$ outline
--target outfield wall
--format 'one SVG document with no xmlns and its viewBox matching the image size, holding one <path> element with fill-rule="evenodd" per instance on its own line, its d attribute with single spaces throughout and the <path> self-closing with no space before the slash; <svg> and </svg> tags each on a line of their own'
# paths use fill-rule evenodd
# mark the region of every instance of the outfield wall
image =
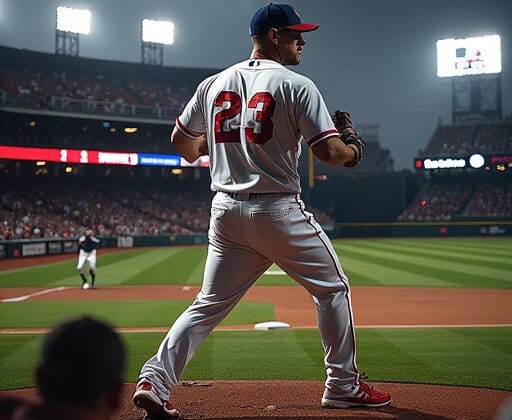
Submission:
<svg viewBox="0 0 512 420">
<path fill-rule="evenodd" d="M 486 236 L 491 237 L 512 235 L 512 221 L 478 221 L 456 222 L 405 222 L 383 223 L 338 223 L 335 227 L 335 237 L 352 237 L 356 238 L 361 237 L 451 237 L 466 236 L 478 237 Z"/>
<path fill-rule="evenodd" d="M 46 238 L 18 240 L 0 241 L 0 258 L 15 258 L 74 253 L 78 253 L 78 237 L 73 238 L 51 239 Z M 163 236 L 122 236 L 98 237 L 101 243 L 100 248 L 118 248 L 149 247 L 182 245 L 207 245 L 207 234 L 180 235 L 172 234 Z"/>
</svg>

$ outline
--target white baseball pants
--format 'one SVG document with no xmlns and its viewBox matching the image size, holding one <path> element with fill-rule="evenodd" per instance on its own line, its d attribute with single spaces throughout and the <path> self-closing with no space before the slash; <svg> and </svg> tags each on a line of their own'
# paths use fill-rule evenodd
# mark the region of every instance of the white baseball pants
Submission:
<svg viewBox="0 0 512 420">
<path fill-rule="evenodd" d="M 80 248 L 78 261 L 76 269 L 83 273 L 83 269 L 86 262 L 88 262 L 89 266 L 89 270 L 95 272 L 96 270 L 96 251 L 95 249 L 90 252 L 86 252 L 85 250 L 81 249 Z"/>
<path fill-rule="evenodd" d="M 274 262 L 292 278 L 308 290 L 317 308 L 318 325 L 325 354 L 324 359 L 327 375 L 326 386 L 349 392 L 358 384 L 359 374 L 356 364 L 356 344 L 348 280 L 329 239 L 312 214 L 306 211 L 298 195 L 292 194 L 237 194 L 217 193 L 212 202 L 208 252 L 205 267 L 202 288 L 191 305 L 178 317 L 161 343 L 157 353 L 146 362 L 141 371 L 140 378 L 146 378 L 153 384 L 162 400 L 167 401 L 171 389 L 178 383 L 187 364 L 210 332 L 225 318 L 252 285 Z"/>
</svg>

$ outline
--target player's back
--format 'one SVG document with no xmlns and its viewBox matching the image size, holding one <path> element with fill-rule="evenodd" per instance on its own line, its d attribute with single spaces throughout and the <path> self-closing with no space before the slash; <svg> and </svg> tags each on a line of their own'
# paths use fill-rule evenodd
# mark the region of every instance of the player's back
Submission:
<svg viewBox="0 0 512 420">
<path fill-rule="evenodd" d="M 212 77 L 204 86 L 203 106 L 209 139 L 209 146 L 212 174 L 212 186 L 214 190 L 262 192 L 300 192 L 300 184 L 297 169 L 301 136 L 300 121 L 301 103 L 304 90 L 314 86 L 310 80 L 287 69 L 277 62 L 270 60 L 251 59 L 235 65 Z"/>
</svg>

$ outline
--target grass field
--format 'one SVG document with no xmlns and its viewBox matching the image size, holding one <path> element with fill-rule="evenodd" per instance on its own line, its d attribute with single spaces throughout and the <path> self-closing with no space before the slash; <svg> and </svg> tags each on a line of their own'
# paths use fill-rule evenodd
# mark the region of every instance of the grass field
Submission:
<svg viewBox="0 0 512 420">
<path fill-rule="evenodd" d="M 433 383 L 485 387 L 512 390 L 512 327 L 482 328 L 358 329 L 358 365 L 373 381 Z M 512 238 L 444 239 L 405 239 L 335 240 L 334 244 L 353 286 L 393 286 L 512 289 Z M 216 331 L 208 338 L 186 370 L 184 379 L 324 379 L 320 341 L 316 330 L 293 330 L 289 331 Z M 0 328 L 15 327 L 47 327 L 64 318 L 81 314 L 92 314 L 108 321 L 114 326 L 132 326 L 169 325 L 189 302 L 152 301 L 108 302 L 42 302 L 0 303 Z M 162 284 L 191 285 L 200 284 L 206 251 L 205 247 L 138 249 L 98 256 L 98 283 L 102 285 L 145 285 Z M 36 363 L 42 336 L 38 334 L 3 335 L 0 341 L 0 390 L 33 386 L 32 371 Z M 74 260 L 35 267 L 0 272 L 0 287 L 36 287 L 79 286 Z M 127 380 L 134 381 L 141 365 L 156 349 L 164 333 L 122 333 L 129 355 Z M 246 324 L 273 319 L 272 305 L 242 302 L 223 323 L 234 325 Z M 261 285 L 293 285 L 292 281 L 275 267 L 257 282 Z"/>
</svg>

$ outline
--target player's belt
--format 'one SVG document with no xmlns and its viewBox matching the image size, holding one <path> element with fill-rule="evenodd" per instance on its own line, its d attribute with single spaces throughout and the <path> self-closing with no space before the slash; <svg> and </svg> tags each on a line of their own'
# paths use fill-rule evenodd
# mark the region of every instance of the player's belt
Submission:
<svg viewBox="0 0 512 420">
<path fill-rule="evenodd" d="M 239 201 L 246 201 L 259 198 L 275 196 L 281 196 L 292 195 L 295 193 L 285 193 L 281 192 L 277 193 L 256 193 L 236 192 L 223 192 L 227 195 L 233 199 Z"/>
</svg>

